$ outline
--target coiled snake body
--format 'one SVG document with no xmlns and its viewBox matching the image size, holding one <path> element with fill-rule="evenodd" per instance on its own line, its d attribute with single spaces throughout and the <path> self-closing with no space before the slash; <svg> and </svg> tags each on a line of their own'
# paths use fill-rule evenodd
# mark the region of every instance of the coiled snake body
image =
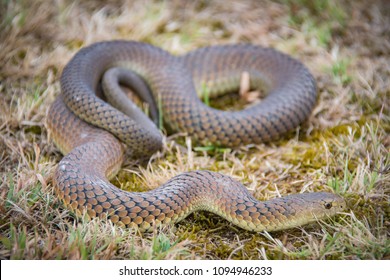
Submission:
<svg viewBox="0 0 390 280">
<path fill-rule="evenodd" d="M 153 96 L 145 96 L 155 107 L 159 102 L 164 119 L 174 129 L 186 132 L 200 141 L 225 146 L 235 146 L 270 141 L 295 128 L 308 117 L 317 99 L 314 78 L 301 63 L 275 50 L 249 45 L 236 45 L 209 47 L 197 50 L 182 57 L 173 56 L 159 48 L 140 42 L 112 41 L 94 44 L 78 52 L 65 68 L 61 78 L 62 95 L 54 102 L 48 112 L 47 123 L 56 144 L 66 156 L 60 162 L 54 176 L 54 188 L 64 203 L 79 214 L 86 212 L 91 217 L 108 217 L 112 222 L 146 231 L 158 225 L 178 222 L 195 210 L 209 210 L 245 229 L 255 231 L 272 231 L 290 228 L 334 215 L 345 207 L 344 200 L 336 194 L 322 192 L 292 195 L 263 202 L 256 200 L 245 187 L 228 176 L 208 171 L 194 171 L 180 174 L 155 190 L 138 193 L 126 192 L 115 187 L 106 179 L 113 176 L 121 166 L 124 155 L 123 141 L 133 156 L 149 156 L 161 147 L 161 135 L 152 122 L 134 111 L 119 97 L 118 107 L 122 106 L 132 111 L 126 115 L 96 96 L 102 80 L 104 91 L 120 92 L 119 83 L 135 86 L 126 80 L 130 69 L 142 77 Z M 267 89 L 268 95 L 262 102 L 241 111 L 233 112 L 222 111 L 207 107 L 196 95 L 206 85 L 211 94 L 238 89 L 240 76 L 243 71 L 250 73 L 252 88 L 261 85 Z"/>
</svg>

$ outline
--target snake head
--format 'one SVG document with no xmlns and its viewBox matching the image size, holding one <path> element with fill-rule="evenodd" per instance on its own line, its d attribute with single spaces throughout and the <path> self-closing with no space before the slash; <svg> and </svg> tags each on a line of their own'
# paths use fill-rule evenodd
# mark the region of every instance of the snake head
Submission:
<svg viewBox="0 0 390 280">
<path fill-rule="evenodd" d="M 315 221 L 321 219 L 332 217 L 338 214 L 347 210 L 347 206 L 345 200 L 340 196 L 336 194 L 324 192 L 317 192 L 313 193 L 302 194 L 302 198 L 308 206 L 301 210 L 308 213 L 301 213 L 307 215 L 309 220 Z"/>
<path fill-rule="evenodd" d="M 277 210 L 277 205 L 282 206 L 285 210 L 283 214 L 285 218 L 271 219 L 270 226 L 263 228 L 268 231 L 273 231 L 300 226 L 320 220 L 329 218 L 346 211 L 347 207 L 345 200 L 340 196 L 332 193 L 322 192 L 315 192 L 313 193 L 304 193 L 291 195 L 271 200 L 267 204 L 267 208 Z"/>
</svg>

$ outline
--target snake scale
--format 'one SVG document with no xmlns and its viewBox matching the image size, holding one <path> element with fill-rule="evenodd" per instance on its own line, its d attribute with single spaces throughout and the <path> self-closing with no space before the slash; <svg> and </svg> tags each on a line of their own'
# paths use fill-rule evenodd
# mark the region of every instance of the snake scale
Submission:
<svg viewBox="0 0 390 280">
<path fill-rule="evenodd" d="M 79 215 L 86 213 L 90 217 L 104 217 L 119 225 L 149 231 L 160 225 L 179 222 L 194 211 L 203 210 L 213 212 L 242 228 L 252 231 L 275 231 L 291 228 L 336 215 L 346 207 L 344 200 L 338 195 L 324 192 L 296 194 L 265 201 L 257 201 L 243 185 L 228 176 L 204 170 L 191 171 L 178 175 L 154 190 L 139 193 L 122 191 L 108 181 L 119 169 L 124 159 L 125 143 L 130 155 L 136 157 L 149 156 L 161 148 L 162 135 L 151 120 L 144 116 L 139 116 L 138 111 L 119 97 L 118 107 L 124 106 L 122 112 L 99 98 L 98 93 L 104 89 L 106 95 L 119 91 L 119 83 L 136 88 L 145 87 L 144 99 L 149 100 L 153 108 L 159 108 L 166 122 L 175 130 L 184 132 L 201 142 L 231 147 L 253 143 L 269 142 L 294 129 L 309 116 L 316 101 L 316 87 L 314 79 L 305 66 L 289 56 L 272 49 L 246 44 L 215 46 L 198 49 L 183 56 L 175 56 L 157 47 L 145 43 L 130 41 L 107 41 L 93 44 L 80 50 L 64 68 L 61 78 L 61 94 L 48 110 L 47 125 L 55 142 L 64 155 L 55 172 L 53 183 L 56 192 L 64 203 Z M 207 107 L 196 95 L 206 85 L 211 94 L 238 90 L 241 72 L 249 72 L 251 87 L 261 86 L 267 89 L 268 94 L 261 102 L 240 111 L 229 112 Z M 136 86 L 137 78 L 130 78 L 135 72 L 141 86 Z M 122 113 L 128 109 L 129 113 Z"/>
</svg>

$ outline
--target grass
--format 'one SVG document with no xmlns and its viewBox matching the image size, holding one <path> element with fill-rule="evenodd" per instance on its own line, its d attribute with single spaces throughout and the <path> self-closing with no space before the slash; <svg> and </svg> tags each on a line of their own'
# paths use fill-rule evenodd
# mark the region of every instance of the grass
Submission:
<svg viewBox="0 0 390 280">
<path fill-rule="evenodd" d="M 335 34 L 344 32 L 346 29 L 347 12 L 338 1 L 326 0 L 317 0 L 313 1 L 305 0 L 292 1 L 288 0 L 281 1 L 288 6 L 290 11 L 289 16 L 289 24 L 297 28 L 300 28 L 305 31 L 310 38 L 315 38 L 319 46 L 324 47 L 329 47 L 334 35 Z"/>
<path fill-rule="evenodd" d="M 0 60 L 4 62 L 0 66 L 0 259 L 390 259 L 389 227 L 390 161 L 390 122 L 389 39 L 390 21 L 385 2 L 355 1 L 253 1 L 183 1 L 167 2 L 138 0 L 124 3 L 89 1 L 36 1 L 0 1 Z M 197 169 L 208 169 L 229 175 L 242 182 L 258 199 L 265 200 L 278 196 L 307 191 L 332 191 L 345 197 L 350 211 L 331 220 L 283 232 L 254 234 L 235 227 L 216 216 L 205 212 L 195 213 L 177 225 L 165 227 L 144 235 L 112 225 L 109 221 L 78 219 L 64 207 L 53 193 L 51 175 L 62 156 L 52 142 L 44 125 L 47 108 L 59 93 L 59 76 L 64 66 L 79 48 L 93 42 L 118 38 L 145 41 L 177 54 L 203 46 L 224 43 L 248 42 L 278 48 L 305 62 L 317 80 L 319 99 L 310 119 L 297 130 L 273 143 L 228 149 L 198 145 L 181 133 L 167 136 L 163 150 L 154 156 L 146 166 L 136 166 L 128 160 L 113 181 L 114 185 L 132 191 L 141 191 L 154 188 L 181 172 Z M 216 100 L 208 96 L 206 87 L 205 103 L 218 108 L 244 103 L 228 96 Z"/>
</svg>

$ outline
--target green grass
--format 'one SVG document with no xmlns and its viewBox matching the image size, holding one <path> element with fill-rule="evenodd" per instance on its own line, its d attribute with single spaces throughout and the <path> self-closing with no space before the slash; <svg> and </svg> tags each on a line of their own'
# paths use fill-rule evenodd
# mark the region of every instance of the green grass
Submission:
<svg viewBox="0 0 390 280">
<path fill-rule="evenodd" d="M 339 84 L 345 85 L 350 83 L 352 79 L 348 74 L 348 71 L 349 63 L 348 59 L 342 59 L 338 61 L 337 61 L 333 64 L 331 68 L 331 72 L 336 82 L 341 83 Z"/>
<path fill-rule="evenodd" d="M 347 12 L 343 7 L 343 2 L 332 0 L 316 0 L 312 1 L 308 0 L 301 0 L 297 1 L 283 0 L 282 3 L 286 4 L 289 8 L 289 24 L 297 28 L 299 28 L 310 37 L 315 37 L 321 47 L 328 48 L 333 40 L 336 33 L 345 32 Z"/>
</svg>

